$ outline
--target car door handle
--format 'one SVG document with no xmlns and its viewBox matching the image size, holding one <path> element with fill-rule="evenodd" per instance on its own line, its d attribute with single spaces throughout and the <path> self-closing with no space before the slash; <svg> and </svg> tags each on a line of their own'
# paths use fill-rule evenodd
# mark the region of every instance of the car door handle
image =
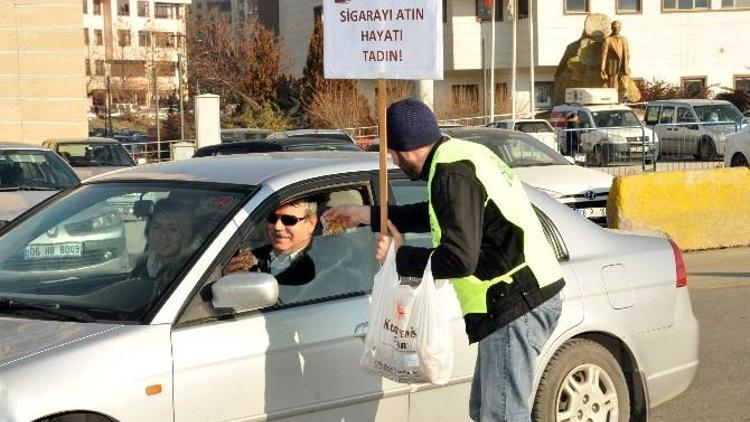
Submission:
<svg viewBox="0 0 750 422">
<path fill-rule="evenodd" d="M 368 325 L 367 321 L 362 323 L 358 324 L 355 328 L 353 336 L 360 338 L 364 343 L 366 335 L 368 326 Z"/>
</svg>

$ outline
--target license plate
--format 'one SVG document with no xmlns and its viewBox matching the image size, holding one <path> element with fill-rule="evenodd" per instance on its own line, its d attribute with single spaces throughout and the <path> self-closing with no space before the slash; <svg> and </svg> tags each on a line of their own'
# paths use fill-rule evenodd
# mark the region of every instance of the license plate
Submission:
<svg viewBox="0 0 750 422">
<path fill-rule="evenodd" d="M 597 218 L 606 217 L 606 208 L 602 207 L 593 207 L 591 208 L 576 208 L 575 211 L 580 215 L 586 218 Z"/>
<path fill-rule="evenodd" d="M 635 147 L 630 147 L 630 152 L 643 152 L 643 146 L 633 146 Z"/>
<path fill-rule="evenodd" d="M 24 258 L 28 260 L 38 259 L 53 258 L 78 257 L 82 256 L 82 248 L 80 242 L 67 242 L 67 243 L 32 245 L 27 246 L 24 251 Z"/>
</svg>

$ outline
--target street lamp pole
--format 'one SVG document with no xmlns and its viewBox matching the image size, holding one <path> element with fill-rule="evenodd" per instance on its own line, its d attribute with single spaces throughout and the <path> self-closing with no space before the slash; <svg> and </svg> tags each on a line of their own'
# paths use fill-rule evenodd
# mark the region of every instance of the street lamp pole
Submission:
<svg viewBox="0 0 750 422">
<path fill-rule="evenodd" d="M 178 79 L 179 101 L 180 123 L 180 139 L 183 140 L 185 139 L 184 126 L 184 111 L 183 88 L 182 61 L 182 54 L 178 53 L 178 59 L 177 63 L 178 69 Z"/>
</svg>

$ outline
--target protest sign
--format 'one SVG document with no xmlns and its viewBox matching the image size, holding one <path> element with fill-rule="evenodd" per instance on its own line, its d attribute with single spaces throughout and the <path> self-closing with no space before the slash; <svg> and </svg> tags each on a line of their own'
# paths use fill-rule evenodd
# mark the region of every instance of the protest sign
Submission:
<svg viewBox="0 0 750 422">
<path fill-rule="evenodd" d="M 324 0 L 324 75 L 330 79 L 443 79 L 443 45 L 441 7 L 440 0 Z"/>
</svg>

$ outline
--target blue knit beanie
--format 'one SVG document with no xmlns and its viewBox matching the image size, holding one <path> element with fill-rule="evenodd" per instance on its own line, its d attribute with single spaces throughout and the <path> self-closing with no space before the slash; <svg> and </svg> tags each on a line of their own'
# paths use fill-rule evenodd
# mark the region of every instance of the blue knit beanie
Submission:
<svg viewBox="0 0 750 422">
<path fill-rule="evenodd" d="M 387 132 L 388 136 L 387 143 L 388 149 L 399 151 L 410 151 L 437 142 L 442 136 L 435 116 L 427 105 L 415 98 L 406 98 L 393 103 L 387 108 Z"/>
</svg>

